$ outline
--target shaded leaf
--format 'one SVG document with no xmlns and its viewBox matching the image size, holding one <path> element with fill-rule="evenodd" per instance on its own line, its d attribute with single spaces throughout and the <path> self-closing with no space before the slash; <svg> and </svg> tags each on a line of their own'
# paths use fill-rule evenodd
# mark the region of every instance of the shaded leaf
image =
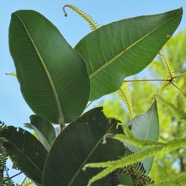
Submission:
<svg viewBox="0 0 186 186">
<path fill-rule="evenodd" d="M 16 167 L 17 167 L 22 171 L 30 178 L 36 182 L 40 184 L 42 184 L 42 180 L 43 170 L 45 162 L 47 156 L 47 152 L 43 145 L 31 134 L 28 132 L 20 128 L 16 128 L 12 126 L 11 126 L 3 128 L 0 132 L 0 137 L 3 137 L 5 140 L 3 144 L 6 149 L 8 154 Z"/>
<path fill-rule="evenodd" d="M 129 126 L 131 126 L 131 131 L 136 138 L 143 140 L 158 141 L 159 133 L 159 122 L 158 117 L 157 106 L 156 101 L 155 101 L 147 112 L 143 114 L 139 115 L 135 117 L 126 124 Z M 148 174 L 152 166 L 153 160 L 153 158 L 149 157 L 150 158 L 146 158 L 143 162 L 145 170 L 146 170 L 146 174 Z M 135 153 L 140 151 L 144 149 L 140 148 L 139 148 L 128 143 L 124 142 L 124 143 L 131 151 Z"/>
<path fill-rule="evenodd" d="M 123 144 L 116 140 L 109 138 L 106 140 L 106 144 L 103 144 L 103 139 L 106 134 L 114 134 L 123 131 L 116 128 L 117 121 L 115 119 L 109 120 L 111 119 L 106 118 L 102 112 L 102 108 L 96 108 L 86 113 L 81 117 L 71 124 L 58 136 L 51 149 L 48 156 L 44 172 L 44 176 L 43 181 L 44 186 L 56 186 L 67 185 L 82 186 L 87 185 L 89 179 L 94 175 L 100 171 L 100 169 L 96 169 L 94 170 L 88 169 L 85 171 L 81 170 L 87 162 L 99 162 L 117 159 L 122 156 L 125 152 L 125 148 Z M 95 183 L 95 185 L 110 185 L 112 180 L 112 175 L 110 175 L 99 182 Z"/>
<path fill-rule="evenodd" d="M 85 61 L 90 80 L 91 91 L 89 100 L 94 100 L 104 95 L 115 91 L 119 89 L 122 84 L 124 78 L 128 76 L 133 75 L 139 72 L 145 68 L 154 58 L 163 46 L 168 40 L 172 35 L 178 26 L 180 22 L 182 15 L 182 9 L 179 9 L 161 14 L 155 15 L 137 17 L 123 20 L 119 21 L 103 26 L 92 32 L 86 36 L 75 46 L 75 50 L 82 56 Z"/>
<path fill-rule="evenodd" d="M 25 126 L 31 129 L 33 129 L 36 133 L 40 142 L 42 143 L 47 150 L 48 151 L 49 151 L 53 143 L 56 138 L 56 135 L 55 130 L 52 124 L 46 120 L 39 116 L 35 115 L 31 115 L 30 118 L 31 123 L 26 123 Z"/>
<path fill-rule="evenodd" d="M 87 103 L 89 95 L 89 80 L 83 59 L 76 53 L 65 40 L 55 26 L 42 15 L 34 11 L 28 10 L 22 10 L 13 13 L 12 16 L 9 31 L 9 41 L 10 51 L 15 64 L 17 77 L 20 84 L 22 93 L 27 103 L 36 114 L 41 116 L 53 123 L 58 123 L 62 124 L 65 122 L 70 122 L 78 117 L 83 111 Z"/>
</svg>

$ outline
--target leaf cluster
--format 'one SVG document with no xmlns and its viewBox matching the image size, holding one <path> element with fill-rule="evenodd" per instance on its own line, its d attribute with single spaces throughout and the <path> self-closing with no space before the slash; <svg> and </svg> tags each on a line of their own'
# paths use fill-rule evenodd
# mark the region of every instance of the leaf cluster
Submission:
<svg viewBox="0 0 186 186">
<path fill-rule="evenodd" d="M 175 139 L 166 143 L 158 142 L 159 128 L 156 100 L 144 114 L 134 116 L 131 94 L 128 86 L 123 82 L 126 77 L 136 74 L 148 66 L 175 31 L 181 21 L 182 9 L 174 10 L 160 14 L 124 19 L 98 28 L 92 19 L 86 13 L 71 5 L 64 5 L 75 11 L 90 24 L 93 31 L 80 40 L 74 48 L 69 45 L 58 30 L 51 22 L 38 12 L 30 10 L 20 10 L 13 13 L 11 19 L 9 31 L 9 47 L 16 69 L 16 76 L 20 84 L 21 91 L 25 100 L 35 114 L 30 117 L 30 123 L 24 125 L 35 132 L 35 136 L 26 130 L 12 126 L 4 127 L 0 129 L 0 137 L 7 154 L 18 168 L 37 185 L 49 186 L 96 185 L 115 185 L 119 184 L 142 185 L 153 184 L 152 180 L 148 175 L 153 163 L 153 156 L 158 152 L 165 150 L 171 151 L 186 146 L 186 138 Z M 121 123 L 118 119 L 105 116 L 101 107 L 86 111 L 85 109 L 89 101 L 93 101 L 118 90 L 127 106 L 130 115 L 128 123 Z M 166 57 L 161 54 L 171 77 L 170 82 L 176 77 Z M 172 181 L 176 183 L 182 183 L 185 178 L 184 174 Z M 60 125 L 60 134 L 56 135 L 54 125 Z M 164 103 L 170 105 L 159 96 Z"/>
</svg>

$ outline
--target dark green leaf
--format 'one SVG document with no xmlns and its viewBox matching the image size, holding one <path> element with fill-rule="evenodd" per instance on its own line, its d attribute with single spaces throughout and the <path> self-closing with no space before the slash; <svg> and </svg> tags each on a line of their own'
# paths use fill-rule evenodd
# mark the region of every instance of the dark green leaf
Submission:
<svg viewBox="0 0 186 186">
<path fill-rule="evenodd" d="M 137 17 L 123 20 L 112 23 L 102 27 L 92 32 L 83 38 L 75 47 L 76 51 L 82 56 L 86 63 L 89 76 L 90 80 L 91 90 L 90 96 L 90 100 L 94 100 L 104 95 L 115 91 L 119 89 L 122 84 L 124 78 L 128 76 L 133 75 L 139 72 L 145 68 L 154 58 L 163 46 L 168 40 L 172 35 L 178 26 L 180 22 L 182 15 L 182 9 L 179 9 L 161 14 L 155 15 Z"/>
<path fill-rule="evenodd" d="M 157 106 L 156 101 L 155 101 L 147 112 L 138 116 L 137 116 L 128 122 L 127 125 L 131 126 L 131 130 L 135 137 L 139 139 L 144 140 L 158 141 L 159 133 L 159 122 L 158 117 Z M 149 157 L 143 161 L 144 167 L 146 171 L 146 174 L 148 174 L 152 166 L 153 160 L 153 158 Z M 142 149 L 139 148 L 127 143 L 124 144 L 133 152 L 138 152 L 142 150 Z"/>
<path fill-rule="evenodd" d="M 116 129 L 117 121 L 106 118 L 102 112 L 102 108 L 96 108 L 86 113 L 76 121 L 72 123 L 58 136 L 51 149 L 48 156 L 44 172 L 44 176 L 43 181 L 44 186 L 59 186 L 63 185 L 67 186 L 83 186 L 87 185 L 89 179 L 94 175 L 100 171 L 100 169 L 88 169 L 84 172 L 82 169 L 86 163 L 91 162 L 102 162 L 117 159 L 123 155 L 125 151 L 124 146 L 122 143 L 116 140 L 108 138 L 106 144 L 103 144 L 103 139 L 106 134 L 114 134 L 123 131 L 120 129 Z M 99 185 L 106 186 L 110 185 L 112 180 L 112 175 L 110 175 L 102 180 L 94 184 Z"/>
<path fill-rule="evenodd" d="M 42 143 L 47 150 L 48 151 L 49 151 L 53 143 L 56 138 L 56 135 L 55 130 L 52 124 L 41 117 L 36 115 L 31 115 L 30 118 L 31 123 L 26 123 L 25 126 L 29 128 L 34 130 L 36 133 L 40 142 Z"/>
<path fill-rule="evenodd" d="M 54 25 L 43 16 L 35 11 L 27 10 L 19 11 L 12 14 L 12 16 L 9 31 L 9 41 L 10 51 L 14 61 L 16 68 L 17 77 L 20 83 L 22 93 L 27 103 L 36 114 L 41 116 L 53 123 L 59 123 L 70 122 L 78 117 L 84 109 L 87 103 L 89 95 L 89 80 L 83 59 L 72 49 Z"/>
<path fill-rule="evenodd" d="M 43 145 L 31 134 L 28 132 L 20 128 L 16 128 L 12 126 L 8 126 L 10 127 L 6 127 L 0 131 L 0 137 L 3 137 L 5 140 L 3 144 L 6 149 L 8 154 L 12 160 L 15 166 L 19 168 L 22 171 L 30 178 L 36 182 L 40 184 L 42 184 L 42 180 L 43 170 L 45 162 L 47 156 L 47 152 Z"/>
</svg>

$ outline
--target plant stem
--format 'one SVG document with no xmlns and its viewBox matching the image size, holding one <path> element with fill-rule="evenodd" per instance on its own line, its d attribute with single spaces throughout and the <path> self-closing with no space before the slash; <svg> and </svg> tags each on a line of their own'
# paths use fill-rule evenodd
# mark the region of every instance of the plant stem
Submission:
<svg viewBox="0 0 186 186">
<path fill-rule="evenodd" d="M 172 83 L 171 83 L 174 87 L 178 89 L 185 97 L 186 95 L 176 84 Z"/>
<path fill-rule="evenodd" d="M 170 81 L 173 79 L 160 79 L 156 78 L 158 79 L 154 78 L 156 79 L 138 79 L 126 80 L 122 81 L 125 82 L 137 82 L 150 81 Z"/>
<path fill-rule="evenodd" d="M 137 79 L 125 80 L 122 82 L 137 82 L 152 81 L 169 81 L 170 82 L 174 79 L 180 77 L 184 75 L 186 75 L 186 72 L 185 72 L 181 74 L 179 74 L 177 75 L 168 79 L 161 78 L 147 79 Z"/>
<path fill-rule="evenodd" d="M 184 75 L 186 75 L 186 72 L 185 72 L 181 74 L 179 74 L 173 77 L 173 79 L 176 78 L 180 77 Z"/>
</svg>

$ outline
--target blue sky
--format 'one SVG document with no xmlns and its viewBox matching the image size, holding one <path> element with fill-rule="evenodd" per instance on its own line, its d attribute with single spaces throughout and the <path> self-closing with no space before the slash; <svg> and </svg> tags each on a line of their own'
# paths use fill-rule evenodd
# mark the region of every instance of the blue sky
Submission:
<svg viewBox="0 0 186 186">
<path fill-rule="evenodd" d="M 14 72 L 15 70 L 13 62 L 9 52 L 8 45 L 8 29 L 11 16 L 11 13 L 17 10 L 24 9 L 31 9 L 39 12 L 49 19 L 60 31 L 69 43 L 73 46 L 84 36 L 90 32 L 89 27 L 85 21 L 76 14 L 69 9 L 67 9 L 68 15 L 69 16 L 65 17 L 62 11 L 62 6 L 66 4 L 70 4 L 74 5 L 83 10 L 94 18 L 96 22 L 102 25 L 115 21 L 126 18 L 143 15 L 162 13 L 170 10 L 182 7 L 185 12 L 186 10 L 186 0 L 174 0 L 176 1 L 168 0 L 118 0 L 94 0 L 90 1 L 78 0 L 47 0 L 1 0 L 0 3 L 0 51 L 0 95 L 0 102 L 1 106 L 0 113 L 0 120 L 5 122 L 7 125 L 11 125 L 23 127 L 25 122 L 29 122 L 29 116 L 33 114 L 25 102 L 21 94 L 20 90 L 19 85 L 15 77 L 5 75 L 6 72 Z M 184 13 L 182 21 L 178 29 L 179 30 L 186 28 L 186 14 Z"/>
</svg>

